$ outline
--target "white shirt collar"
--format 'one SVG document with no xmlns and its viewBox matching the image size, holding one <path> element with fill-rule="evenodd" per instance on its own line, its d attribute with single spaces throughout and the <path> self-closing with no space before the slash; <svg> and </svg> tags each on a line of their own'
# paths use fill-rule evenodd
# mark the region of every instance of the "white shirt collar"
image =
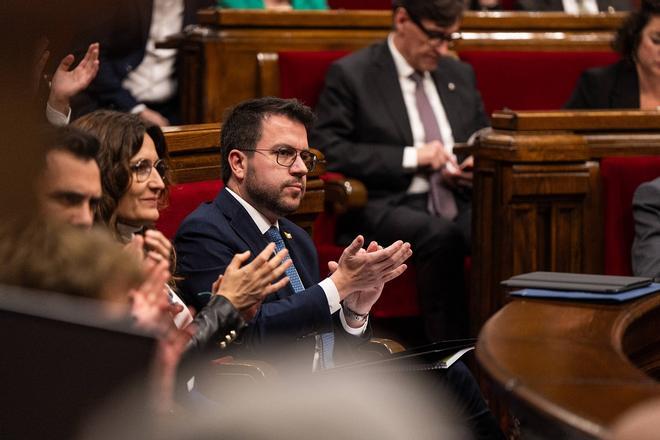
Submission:
<svg viewBox="0 0 660 440">
<path fill-rule="evenodd" d="M 268 229 L 273 226 L 264 215 L 233 191 L 226 187 L 227 191 L 244 207 L 258 228 L 261 234 L 265 234 Z M 279 229 L 278 221 L 273 225 Z"/>
<path fill-rule="evenodd" d="M 393 40 L 395 35 L 391 32 L 388 36 L 387 41 L 388 47 L 392 55 L 397 73 L 400 78 L 404 78 L 408 79 L 416 70 L 409 64 L 405 58 L 396 47 Z M 425 78 L 429 76 L 429 72 L 424 71 L 426 72 L 422 72 Z"/>
</svg>

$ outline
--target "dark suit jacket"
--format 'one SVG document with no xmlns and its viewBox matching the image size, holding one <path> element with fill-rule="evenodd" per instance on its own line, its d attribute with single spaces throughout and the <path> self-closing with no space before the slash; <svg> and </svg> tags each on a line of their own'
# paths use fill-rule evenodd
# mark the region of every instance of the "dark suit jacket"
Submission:
<svg viewBox="0 0 660 440">
<path fill-rule="evenodd" d="M 342 347 L 361 343 L 364 339 L 351 336 L 344 331 L 337 316 L 330 316 L 326 295 L 318 284 L 319 280 L 318 258 L 312 240 L 305 231 L 283 217 L 279 222 L 280 230 L 291 234 L 292 239 L 285 239 L 285 244 L 306 290 L 296 295 L 290 285 L 266 298 L 255 318 L 244 331 L 240 340 L 230 346 L 235 354 L 261 358 L 279 361 L 270 349 L 274 347 L 286 349 L 287 354 L 292 346 L 303 355 L 308 363 L 303 366 L 310 369 L 314 351 L 315 334 L 335 330 L 336 348 L 342 352 Z M 270 242 L 261 233 L 247 212 L 233 196 L 223 189 L 214 201 L 202 204 L 184 220 L 176 234 L 174 242 L 177 254 L 177 274 L 184 278 L 180 285 L 185 300 L 198 307 L 203 306 L 195 299 L 198 292 L 210 291 L 212 283 L 222 274 L 235 254 L 250 250 L 253 258 Z"/>
<path fill-rule="evenodd" d="M 105 18 L 105 25 L 87 42 L 100 41 L 100 61 L 99 72 L 87 91 L 76 98 L 74 112 L 76 116 L 92 111 L 98 108 L 108 108 L 120 111 L 128 111 L 140 103 L 122 86 L 122 82 L 132 70 L 139 66 L 144 57 L 151 24 L 153 5 L 153 0 L 119 0 L 113 11 L 113 19 Z M 183 26 L 194 23 L 197 10 L 216 3 L 212 0 L 184 0 L 184 9 Z"/>
<path fill-rule="evenodd" d="M 633 200 L 633 215 L 635 223 L 635 235 L 631 253 L 632 261 L 633 275 L 660 278 L 660 177 L 652 181 L 640 185 L 635 192 Z"/>
<path fill-rule="evenodd" d="M 365 183 L 369 192 L 369 205 L 364 213 L 377 213 L 382 205 L 401 198 L 405 194 L 414 174 L 402 168 L 404 146 L 413 146 L 413 137 L 394 62 L 386 41 L 382 41 L 343 58 L 332 64 L 326 76 L 326 81 L 316 109 L 318 120 L 310 136 L 310 144 L 323 151 L 329 168 L 358 179 Z M 432 75 L 445 110 L 456 142 L 465 142 L 473 132 L 489 124 L 480 95 L 477 89 L 474 72 L 469 65 L 449 57 L 443 57 Z"/>
<path fill-rule="evenodd" d="M 609 66 L 589 69 L 582 73 L 569 101 L 565 104 L 565 108 L 574 109 L 583 109 L 640 108 L 639 89 L 639 82 L 637 72 L 633 62 L 626 60 L 622 60 Z"/>
<path fill-rule="evenodd" d="M 562 0 L 518 0 L 516 5 L 517 9 L 525 11 L 539 11 L 546 12 L 555 11 L 560 12 L 564 10 Z M 617 11 L 628 11 L 632 10 L 632 3 L 628 0 L 597 0 L 598 7 L 599 11 L 608 11 L 610 7 Z"/>
</svg>

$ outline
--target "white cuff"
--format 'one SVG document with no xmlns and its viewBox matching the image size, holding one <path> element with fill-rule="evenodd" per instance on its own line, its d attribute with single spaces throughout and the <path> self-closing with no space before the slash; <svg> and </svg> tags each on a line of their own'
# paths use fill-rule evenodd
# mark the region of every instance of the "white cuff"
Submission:
<svg viewBox="0 0 660 440">
<path fill-rule="evenodd" d="M 404 147 L 402 165 L 405 170 L 413 171 L 418 168 L 418 160 L 416 148 L 409 146 Z"/>
<path fill-rule="evenodd" d="M 339 293 L 334 283 L 330 277 L 328 277 L 319 283 L 319 285 L 323 290 L 326 295 L 329 307 L 329 311 L 331 315 L 341 308 L 340 302 L 340 298 Z"/>
<path fill-rule="evenodd" d="M 141 103 L 132 108 L 130 111 L 131 114 L 138 114 L 147 109 L 147 107 L 146 105 Z"/>
<path fill-rule="evenodd" d="M 339 314 L 341 323 L 346 332 L 352 335 L 357 336 L 362 336 L 367 328 L 368 320 L 368 316 L 365 320 L 362 326 L 358 328 L 350 327 L 346 321 L 344 314 L 342 309 Z"/>
<path fill-rule="evenodd" d="M 71 109 L 69 106 L 67 114 L 62 113 L 54 108 L 47 102 L 46 105 L 46 118 L 52 125 L 57 126 L 65 126 L 69 123 L 71 115 Z"/>
</svg>

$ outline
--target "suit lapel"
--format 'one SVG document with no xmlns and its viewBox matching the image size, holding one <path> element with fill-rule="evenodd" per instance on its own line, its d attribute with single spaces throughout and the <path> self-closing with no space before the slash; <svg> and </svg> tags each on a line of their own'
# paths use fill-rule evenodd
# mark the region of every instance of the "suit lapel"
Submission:
<svg viewBox="0 0 660 440">
<path fill-rule="evenodd" d="M 461 133 L 454 132 L 462 126 L 461 122 L 463 118 L 462 107 L 459 95 L 456 91 L 456 82 L 454 82 L 449 69 L 444 68 L 442 58 L 437 69 L 431 72 L 432 77 L 434 82 L 447 118 L 453 133 L 453 139 L 462 139 Z"/>
<path fill-rule="evenodd" d="M 253 257 L 263 250 L 264 247 L 270 242 L 262 235 L 254 222 L 247 212 L 237 200 L 224 189 L 223 189 L 217 197 L 214 203 L 222 207 L 222 212 L 227 218 L 230 225 L 236 234 L 243 239 L 248 248 L 251 252 Z"/>
<path fill-rule="evenodd" d="M 224 188 L 216 198 L 215 203 L 224 207 L 223 212 L 235 233 L 244 240 L 252 255 L 250 261 L 267 246 L 270 242 L 260 231 L 248 213 L 238 201 Z M 294 252 L 297 246 L 289 247 L 293 240 L 288 240 L 283 235 L 286 247 L 289 248 L 291 257 L 300 275 L 304 285 L 307 286 L 307 281 L 309 277 L 303 278 L 303 275 L 298 268 L 305 266 L 296 260 Z M 286 288 L 289 295 L 295 294 L 290 282 Z"/>
<path fill-rule="evenodd" d="M 370 70 L 370 75 L 374 80 L 374 86 L 376 89 L 376 96 L 379 96 L 383 103 L 382 107 L 387 113 L 392 121 L 405 145 L 413 145 L 413 139 L 405 103 L 403 98 L 396 68 L 392 57 L 386 42 L 376 46 L 374 54 L 374 61 L 371 65 Z"/>
<path fill-rule="evenodd" d="M 616 78 L 611 95 L 610 108 L 634 108 L 639 109 L 640 105 L 639 90 L 639 81 L 635 66 L 629 62 L 624 60 L 619 63 Z M 629 92 L 634 91 L 634 93 Z"/>
</svg>

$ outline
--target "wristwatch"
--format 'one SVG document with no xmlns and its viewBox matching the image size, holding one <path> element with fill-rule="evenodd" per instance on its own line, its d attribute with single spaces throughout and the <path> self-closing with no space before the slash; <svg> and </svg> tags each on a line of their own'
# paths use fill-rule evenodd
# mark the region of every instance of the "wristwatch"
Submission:
<svg viewBox="0 0 660 440">
<path fill-rule="evenodd" d="M 350 319 L 356 321 L 365 321 L 369 315 L 369 313 L 361 314 L 358 313 L 352 310 L 344 303 L 342 305 L 342 309 L 344 314 L 347 319 Z"/>
</svg>

